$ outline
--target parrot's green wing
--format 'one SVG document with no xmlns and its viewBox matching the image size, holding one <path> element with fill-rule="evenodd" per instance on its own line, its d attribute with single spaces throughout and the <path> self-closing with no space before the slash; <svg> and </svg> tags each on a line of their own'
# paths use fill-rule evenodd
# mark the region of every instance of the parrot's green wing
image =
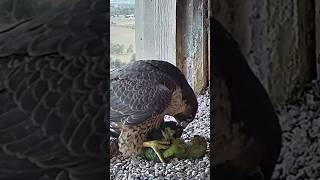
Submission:
<svg viewBox="0 0 320 180">
<path fill-rule="evenodd" d="M 161 162 L 157 155 L 154 151 L 153 149 L 149 148 L 143 148 L 140 154 L 140 156 L 146 158 L 147 160 L 159 163 Z M 163 150 L 160 150 L 160 153 L 163 154 Z"/>
<path fill-rule="evenodd" d="M 176 157 L 180 159 L 183 159 L 188 157 L 188 149 L 187 144 L 186 144 L 179 138 L 177 138 L 172 140 L 172 143 L 170 147 L 164 151 L 163 156 L 166 160 L 166 158 L 171 158 Z"/>
</svg>

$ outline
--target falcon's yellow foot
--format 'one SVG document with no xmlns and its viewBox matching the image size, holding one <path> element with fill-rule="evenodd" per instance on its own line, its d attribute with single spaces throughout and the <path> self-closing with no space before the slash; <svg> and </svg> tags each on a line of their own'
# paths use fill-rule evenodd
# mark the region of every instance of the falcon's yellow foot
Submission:
<svg viewBox="0 0 320 180">
<path fill-rule="evenodd" d="M 170 142 L 168 141 L 164 141 L 154 140 L 152 141 L 148 141 L 143 143 L 144 148 L 145 147 L 149 147 L 152 148 L 154 152 L 155 152 L 162 163 L 166 163 L 165 162 L 159 150 L 162 149 L 168 149 L 170 144 Z"/>
</svg>

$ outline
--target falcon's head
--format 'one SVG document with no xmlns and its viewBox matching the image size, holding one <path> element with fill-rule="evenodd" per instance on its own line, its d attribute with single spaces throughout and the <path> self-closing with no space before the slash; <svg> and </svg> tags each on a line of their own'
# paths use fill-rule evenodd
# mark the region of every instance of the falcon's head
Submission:
<svg viewBox="0 0 320 180">
<path fill-rule="evenodd" d="M 180 124 L 184 129 L 195 117 L 197 112 L 198 106 L 197 98 L 196 97 L 193 91 L 187 82 L 186 81 L 187 85 L 182 86 L 182 98 L 185 105 L 184 111 L 175 115 L 174 117 Z"/>
<path fill-rule="evenodd" d="M 193 121 L 196 115 L 198 107 L 198 104 L 196 96 L 193 90 L 180 70 L 179 75 L 173 77 L 177 77 L 176 82 L 179 82 L 180 84 L 182 95 L 182 100 L 184 104 L 184 111 L 175 115 L 174 116 L 174 117 L 180 124 L 184 129 L 191 121 Z"/>
</svg>

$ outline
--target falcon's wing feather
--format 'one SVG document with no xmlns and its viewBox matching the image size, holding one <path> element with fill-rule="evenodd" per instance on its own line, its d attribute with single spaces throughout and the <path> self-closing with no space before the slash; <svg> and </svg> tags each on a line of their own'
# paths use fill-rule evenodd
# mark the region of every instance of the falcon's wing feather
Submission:
<svg viewBox="0 0 320 180">
<path fill-rule="evenodd" d="M 102 93 L 106 90 L 104 82 L 106 77 L 105 58 L 107 54 L 106 32 L 107 24 L 105 20 L 108 15 L 105 8 L 107 4 L 102 0 L 72 0 L 73 6 L 68 3 L 58 9 L 49 12 L 38 18 L 31 19 L 9 31 L 0 33 L 0 164 L 7 164 L 0 167 L 0 179 L 16 179 L 22 176 L 26 179 L 35 179 L 45 174 L 42 170 L 50 168 L 58 168 L 52 172 L 56 171 L 67 172 L 70 179 L 103 179 L 105 175 L 104 163 L 106 129 L 103 122 L 105 107 L 102 101 Z M 76 39 L 85 39 L 80 42 Z M 80 22 L 79 17 L 84 17 Z"/>
<path fill-rule="evenodd" d="M 63 2 L 57 7 L 44 13 L 37 17 L 26 20 L 15 27 L 9 30 L 2 32 L 0 36 L 0 56 L 6 56 L 14 54 L 28 53 L 33 56 L 45 55 L 58 52 L 62 55 L 69 57 L 78 57 L 84 55 L 97 56 L 107 50 L 98 45 L 102 43 L 106 43 L 106 38 L 99 38 L 101 34 L 105 33 L 107 27 L 102 23 L 107 23 L 106 8 L 106 1 L 90 1 L 90 4 L 81 0 L 69 0 Z M 71 46 L 70 42 L 74 42 Z M 66 12 L 65 9 L 69 9 Z"/>
<path fill-rule="evenodd" d="M 161 114 L 168 106 L 170 102 L 172 93 L 175 87 L 175 82 L 171 78 L 159 71 L 153 68 L 146 64 L 147 68 L 142 66 L 142 63 L 140 67 L 130 66 L 125 69 L 121 69 L 111 74 L 111 86 L 110 99 L 111 105 L 110 118 L 110 122 L 118 122 L 122 121 L 128 124 L 136 124 L 140 123 L 149 118 L 155 115 Z M 144 71 L 139 70 L 144 68 Z M 167 86 L 168 83 L 171 86 Z"/>
</svg>

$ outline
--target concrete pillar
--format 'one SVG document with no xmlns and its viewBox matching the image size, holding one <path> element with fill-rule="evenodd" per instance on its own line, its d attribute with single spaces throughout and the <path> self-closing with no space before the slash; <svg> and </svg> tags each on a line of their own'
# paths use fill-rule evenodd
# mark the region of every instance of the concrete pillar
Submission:
<svg viewBox="0 0 320 180">
<path fill-rule="evenodd" d="M 175 41 L 176 37 L 176 0 L 135 0 L 135 24 L 136 32 L 135 36 L 136 44 L 136 59 L 146 59 L 163 60 L 171 62 L 172 64 L 176 64 L 176 45 Z"/>
<path fill-rule="evenodd" d="M 213 9 L 212 15 L 223 24 L 231 33 L 238 42 L 251 68 L 267 90 L 273 102 L 277 104 L 283 102 L 289 98 L 294 91 L 304 83 L 310 80 L 315 59 L 314 40 L 309 37 L 314 37 L 314 33 L 313 29 L 314 23 L 313 15 L 314 9 L 312 1 L 288 0 L 278 0 L 280 1 L 267 0 L 263 1 L 249 0 L 236 1 L 232 0 L 212 0 L 211 5 Z"/>
</svg>

